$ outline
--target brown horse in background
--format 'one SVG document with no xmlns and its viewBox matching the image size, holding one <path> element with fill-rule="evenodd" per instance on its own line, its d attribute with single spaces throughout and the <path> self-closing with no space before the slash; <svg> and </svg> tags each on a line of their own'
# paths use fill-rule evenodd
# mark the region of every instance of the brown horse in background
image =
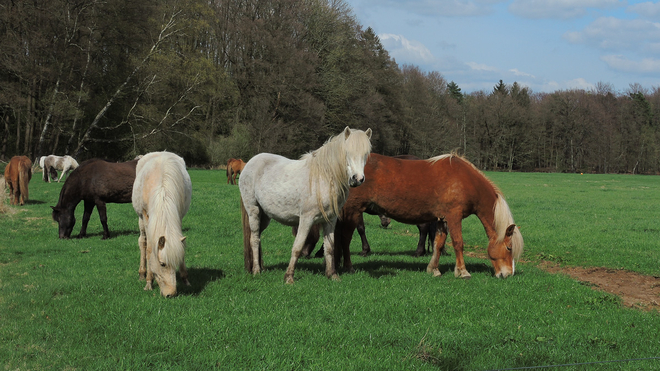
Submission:
<svg viewBox="0 0 660 371">
<path fill-rule="evenodd" d="M 449 233 L 456 256 L 455 277 L 470 278 L 463 257 L 462 219 L 474 214 L 479 218 L 489 239 L 487 252 L 494 268 L 496 277 L 506 277 L 515 273 L 515 262 L 523 252 L 523 240 L 501 191 L 471 163 L 457 155 L 444 155 L 425 160 L 403 160 L 371 153 L 365 168 L 365 183 L 351 191 L 337 223 L 335 233 L 337 254 L 342 253 L 344 258 L 344 268 L 350 271 L 354 270 L 350 259 L 350 242 L 361 215 L 366 210 L 387 216 L 402 223 L 415 224 L 439 221 L 438 230 L 434 245 L 433 255 L 426 271 L 439 277 L 439 262 L 440 250 L 444 245 Z"/>
<path fill-rule="evenodd" d="M 22 206 L 29 198 L 29 192 L 28 185 L 32 175 L 32 162 L 27 156 L 13 156 L 7 166 L 6 166 L 4 174 L 5 182 L 10 192 L 10 203 L 13 205 L 19 204 Z"/>
<path fill-rule="evenodd" d="M 74 213 L 76 206 L 84 200 L 84 210 L 82 224 L 79 237 L 85 237 L 87 227 L 93 208 L 97 207 L 103 229 L 103 239 L 110 238 L 107 222 L 106 203 L 131 203 L 133 186 L 135 180 L 137 160 L 120 163 L 109 162 L 101 159 L 91 159 L 84 162 L 68 176 L 61 190 L 57 205 L 53 208 L 52 216 L 59 226 L 59 238 L 70 238 L 74 226 L 76 221 Z"/>
<path fill-rule="evenodd" d="M 230 158 L 227 163 L 227 184 L 236 185 L 236 178 L 242 171 L 246 164 L 242 159 L 238 159 Z"/>
</svg>

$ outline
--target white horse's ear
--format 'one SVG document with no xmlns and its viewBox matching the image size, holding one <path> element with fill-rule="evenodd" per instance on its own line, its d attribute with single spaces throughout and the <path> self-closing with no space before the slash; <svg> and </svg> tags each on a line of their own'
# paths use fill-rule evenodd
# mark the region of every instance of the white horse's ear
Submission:
<svg viewBox="0 0 660 371">
<path fill-rule="evenodd" d="M 165 238 L 166 237 L 162 236 L 159 238 L 158 245 L 158 249 L 160 250 L 164 249 L 165 245 Z"/>
<path fill-rule="evenodd" d="M 368 128 L 365 133 L 370 140 L 372 135 L 372 130 L 369 128 Z"/>
<path fill-rule="evenodd" d="M 180 241 L 183 242 L 186 240 L 187 236 L 182 236 L 184 237 L 181 237 Z"/>
<path fill-rule="evenodd" d="M 346 140 L 350 136 L 351 132 L 350 128 L 347 126 L 344 130 L 345 138 Z"/>
</svg>

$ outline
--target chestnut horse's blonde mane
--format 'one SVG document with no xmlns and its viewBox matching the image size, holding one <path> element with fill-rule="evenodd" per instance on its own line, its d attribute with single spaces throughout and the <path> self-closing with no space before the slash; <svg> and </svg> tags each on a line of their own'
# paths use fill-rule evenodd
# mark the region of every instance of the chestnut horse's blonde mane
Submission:
<svg viewBox="0 0 660 371">
<path fill-rule="evenodd" d="M 452 152 L 452 153 L 436 156 L 427 160 L 432 164 L 447 158 L 451 161 L 454 158 L 462 160 L 469 165 L 489 183 L 497 195 L 497 199 L 493 207 L 493 226 L 497 233 L 498 243 L 504 239 L 506 230 L 511 224 L 515 224 L 511 211 L 500 189 L 473 164 L 462 156 Z M 517 260 L 522 254 L 524 246 L 524 242 L 518 227 L 516 227 L 512 236 L 512 256 Z"/>
<path fill-rule="evenodd" d="M 339 218 L 340 211 L 339 200 L 347 197 L 349 186 L 346 167 L 348 156 L 366 156 L 371 150 L 371 143 L 364 131 L 358 130 L 351 130 L 348 137 L 345 136 L 346 131 L 342 131 L 340 134 L 330 138 L 323 146 L 302 156 L 301 159 L 308 162 L 310 171 L 310 188 L 315 184 L 316 190 L 316 195 L 318 206 L 325 220 L 329 222 L 329 218 L 324 209 L 323 204 L 324 195 L 321 194 L 321 181 L 326 182 L 330 188 L 329 195 L 331 195 L 331 212 Z"/>
</svg>

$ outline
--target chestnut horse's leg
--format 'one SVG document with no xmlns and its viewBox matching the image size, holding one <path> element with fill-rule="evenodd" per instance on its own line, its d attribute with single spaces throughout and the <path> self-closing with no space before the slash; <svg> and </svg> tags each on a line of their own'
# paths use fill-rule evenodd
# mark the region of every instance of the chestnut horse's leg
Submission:
<svg viewBox="0 0 660 371">
<path fill-rule="evenodd" d="M 356 227 L 361 239 L 362 245 L 362 250 L 360 254 L 362 256 L 367 256 L 371 251 L 370 246 L 366 237 L 364 220 L 363 215 L 363 213 L 360 213 L 358 223 Z"/>
<path fill-rule="evenodd" d="M 84 200 L 84 210 L 81 228 L 78 238 L 86 237 L 86 231 L 93 209 L 95 205 L 94 202 L 88 200 Z M 75 209 L 74 207 L 74 211 L 75 213 Z"/>
<path fill-rule="evenodd" d="M 110 238 L 110 236 L 107 221 L 106 205 L 103 201 L 97 200 L 95 201 L 96 205 L 100 218 L 101 223 L 103 228 L 103 235 L 102 239 L 106 239 Z"/>
<path fill-rule="evenodd" d="M 439 269 L 439 258 L 441 254 L 440 250 L 444 248 L 448 232 L 447 231 L 447 222 L 443 219 L 438 221 L 437 233 L 435 237 L 434 243 L 433 254 L 429 263 L 427 267 L 427 272 L 432 274 L 437 277 L 442 275 Z"/>
<path fill-rule="evenodd" d="M 455 276 L 458 277 L 468 279 L 472 277 L 467 270 L 465 264 L 463 257 L 463 249 L 462 226 L 461 221 L 463 220 L 459 217 L 449 219 L 447 224 L 450 236 L 451 236 L 452 242 L 456 257 L 456 264 L 454 272 Z"/>
</svg>

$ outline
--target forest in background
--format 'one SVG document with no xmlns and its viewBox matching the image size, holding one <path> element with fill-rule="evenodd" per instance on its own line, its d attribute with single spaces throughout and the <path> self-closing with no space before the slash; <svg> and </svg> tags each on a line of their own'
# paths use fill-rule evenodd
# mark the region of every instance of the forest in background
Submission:
<svg viewBox="0 0 660 371">
<path fill-rule="evenodd" d="M 345 127 L 373 130 L 373 151 L 387 155 L 410 154 L 426 158 L 455 150 L 484 170 L 660 174 L 660 87 L 647 88 L 633 82 L 625 92 L 616 92 L 610 83 L 600 82 L 592 90 L 566 90 L 537 94 L 516 83 L 494 82 L 492 90 L 464 94 L 456 83 L 446 80 L 440 72 L 425 72 L 412 65 L 398 65 L 385 49 L 372 29 L 361 26 L 344 0 L 56 0 L 40 1 L 0 0 L 0 160 L 23 154 L 33 159 L 44 154 L 71 155 L 81 161 L 92 157 L 125 160 L 150 151 L 170 150 L 183 156 L 189 166 L 219 166 L 231 157 L 247 159 L 260 152 L 272 152 L 293 158 L 318 147 Z"/>
</svg>

